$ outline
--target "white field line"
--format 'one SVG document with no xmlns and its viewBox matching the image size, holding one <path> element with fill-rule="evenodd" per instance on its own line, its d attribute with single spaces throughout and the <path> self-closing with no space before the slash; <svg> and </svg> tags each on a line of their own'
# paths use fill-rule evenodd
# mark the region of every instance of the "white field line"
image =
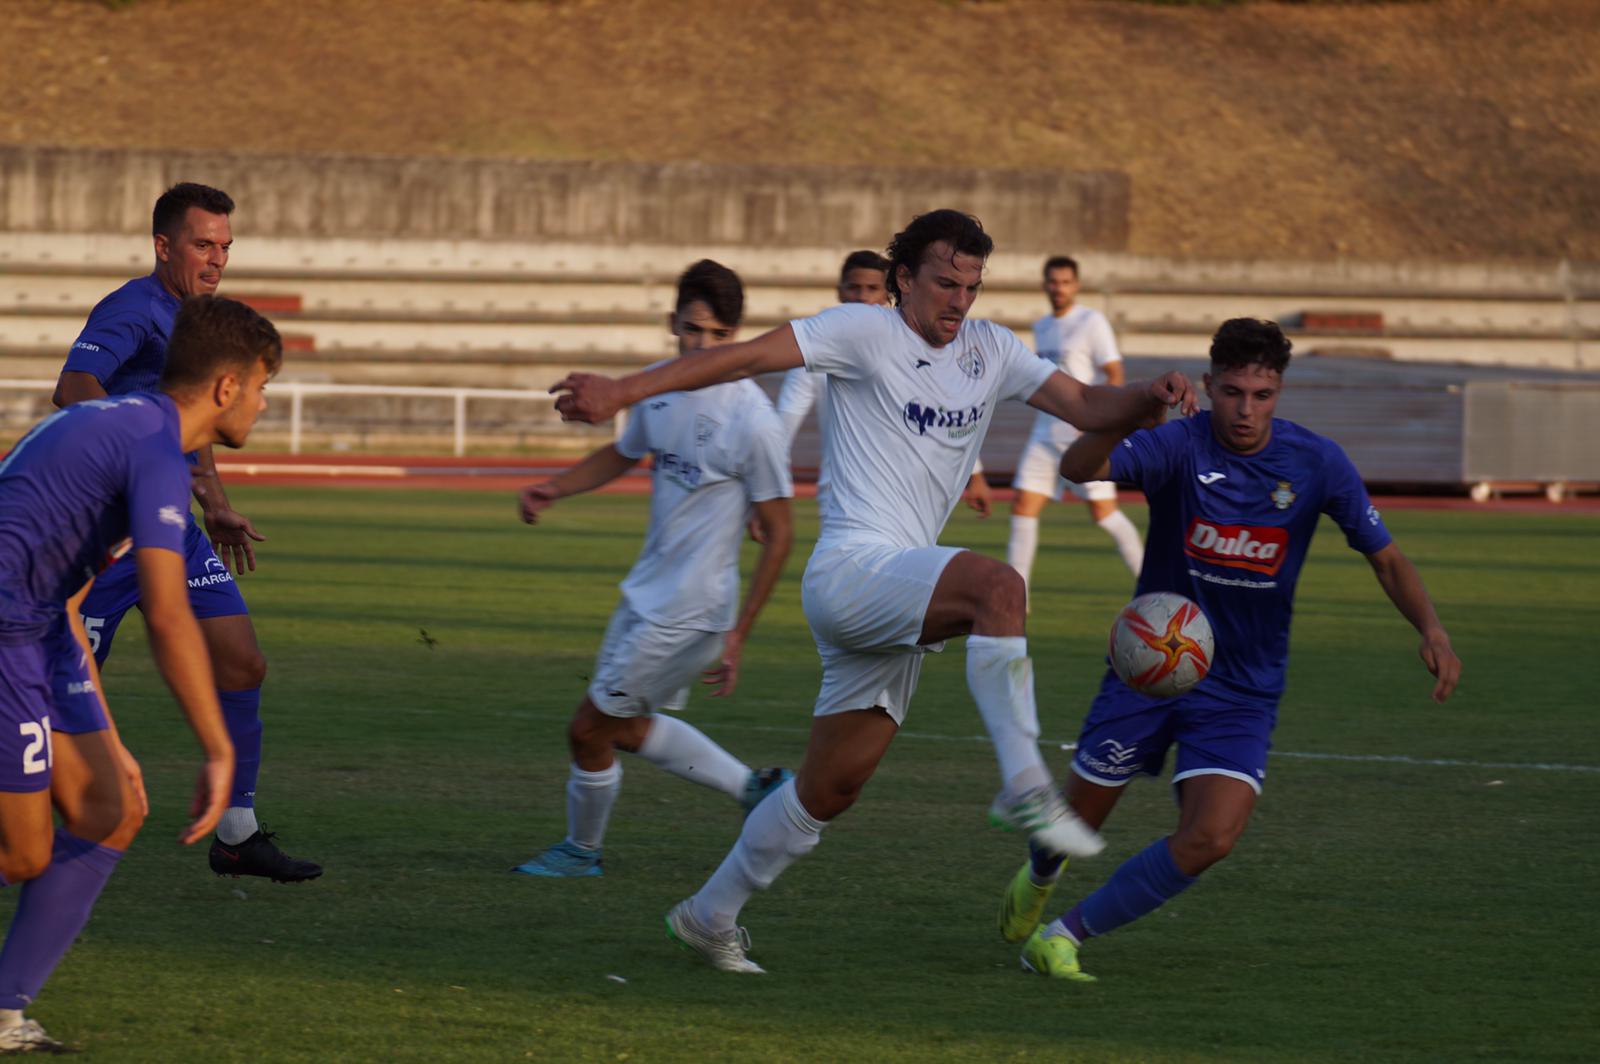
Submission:
<svg viewBox="0 0 1600 1064">
<path fill-rule="evenodd" d="M 1588 774 L 1600 774 L 1600 765 L 1587 765 L 1541 762 L 1508 762 L 1445 758 L 1428 758 L 1405 755 L 1357 754 L 1272 750 L 1268 756 L 1301 760 L 1360 763 L 1386 763 L 1426 767 L 1452 767 Z M 902 729 L 897 738 L 917 741 L 990 744 L 988 736 L 927 733 Z M 738 724 L 723 722 L 714 725 L 717 730 L 798 735 L 809 734 L 809 727 Z M 512 710 L 490 711 L 489 715 L 557 725 L 565 724 L 569 717 Z M 383 709 L 386 714 L 398 712 L 416 715 L 435 715 L 449 711 L 423 708 L 396 708 Z M 1075 750 L 1076 742 L 1042 738 L 1039 745 L 1046 749 Z"/>
</svg>

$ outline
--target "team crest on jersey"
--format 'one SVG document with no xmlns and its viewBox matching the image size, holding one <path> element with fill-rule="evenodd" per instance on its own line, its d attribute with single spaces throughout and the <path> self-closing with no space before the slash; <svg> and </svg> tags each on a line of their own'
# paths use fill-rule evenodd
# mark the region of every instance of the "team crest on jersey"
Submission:
<svg viewBox="0 0 1600 1064">
<path fill-rule="evenodd" d="M 986 371 L 986 362 L 981 352 L 976 349 L 971 349 L 958 357 L 957 366 L 965 374 L 974 380 L 982 379 Z"/>
<path fill-rule="evenodd" d="M 720 427 L 720 423 L 704 414 L 696 416 L 695 429 L 695 438 L 697 446 L 704 446 L 710 441 Z"/>
<path fill-rule="evenodd" d="M 1279 481 L 1276 489 L 1272 492 L 1271 497 L 1277 509 L 1286 510 L 1295 500 L 1298 496 L 1293 492 L 1291 483 L 1287 481 Z"/>
</svg>

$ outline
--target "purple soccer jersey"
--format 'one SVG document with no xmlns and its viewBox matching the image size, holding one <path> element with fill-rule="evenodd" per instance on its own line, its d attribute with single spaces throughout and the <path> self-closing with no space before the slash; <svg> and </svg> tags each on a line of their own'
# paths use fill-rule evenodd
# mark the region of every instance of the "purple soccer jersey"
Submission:
<svg viewBox="0 0 1600 1064">
<path fill-rule="evenodd" d="M 178 410 L 170 398 L 161 394 L 136 394 L 74 404 L 38 424 L 0 463 L 0 642 L 31 642 L 41 637 L 63 611 L 66 601 L 114 557 L 131 537 L 132 548 L 155 547 L 183 552 L 191 474 L 180 447 Z"/>
<path fill-rule="evenodd" d="M 129 281 L 99 301 L 65 360 L 64 370 L 92 374 L 109 395 L 156 391 L 165 365 L 167 345 L 180 301 L 152 274 Z"/>
<path fill-rule="evenodd" d="M 1210 619 L 1217 642 L 1211 671 L 1194 692 L 1238 705 L 1275 706 L 1285 686 L 1293 598 L 1297 580 L 1322 513 L 1340 525 L 1351 548 L 1369 556 L 1392 541 L 1353 464 L 1335 442 L 1289 421 L 1274 418 L 1268 446 L 1251 456 L 1232 452 L 1214 437 L 1208 412 L 1129 435 L 1111 456 L 1111 477 L 1140 487 L 1150 503 L 1150 524 L 1137 594 L 1168 590 L 1195 600 Z"/>
</svg>

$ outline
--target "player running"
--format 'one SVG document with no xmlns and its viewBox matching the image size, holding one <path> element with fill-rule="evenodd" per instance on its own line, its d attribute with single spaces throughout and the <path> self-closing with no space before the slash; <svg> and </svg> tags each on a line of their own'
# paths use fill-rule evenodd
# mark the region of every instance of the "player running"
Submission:
<svg viewBox="0 0 1600 1064">
<path fill-rule="evenodd" d="M 640 557 L 621 585 L 623 596 L 606 631 L 590 687 L 570 722 L 568 737 L 573 760 L 567 788 L 568 835 L 513 871 L 542 877 L 601 876 L 603 834 L 621 786 L 622 772 L 613 750 L 629 751 L 677 776 L 726 793 L 749 810 L 793 773 L 777 769 L 753 770 L 688 723 L 656 710 L 682 710 L 692 681 L 704 672 L 715 696 L 734 693 L 744 645 L 780 574 L 792 544 L 788 448 L 782 424 L 759 386 L 742 380 L 692 392 L 663 395 L 634 411 L 618 441 L 594 452 L 570 470 L 521 492 L 521 517 L 530 524 L 559 499 L 601 487 L 632 469 L 646 453 L 653 457 L 651 521 Z M 682 274 L 669 324 L 681 357 L 734 342 L 743 311 L 743 287 L 736 273 L 704 259 Z M 739 550 L 745 518 L 753 510 L 762 548 L 744 604 L 739 608 Z"/>
<path fill-rule="evenodd" d="M 205 533 L 186 508 L 184 551 L 191 609 L 198 620 L 212 662 L 225 721 L 236 753 L 233 794 L 209 852 L 209 867 L 219 875 L 266 877 L 281 883 L 308 880 L 322 875 L 320 865 L 284 854 L 257 822 L 254 803 L 262 749 L 261 690 L 267 667 L 245 604 L 225 558 L 237 573 L 256 569 L 252 542 L 264 540 L 248 519 L 231 508 L 208 444 L 193 457 L 192 491 L 202 510 Z M 227 193 L 202 185 L 181 182 L 158 197 L 153 212 L 155 271 L 119 287 L 96 306 L 65 361 L 53 398 L 57 406 L 154 389 L 162 376 L 173 319 L 183 298 L 216 292 L 233 242 L 229 217 L 235 206 Z M 103 668 L 122 618 L 135 604 L 144 609 L 135 565 L 127 561 L 106 569 L 80 608 L 97 663 Z"/>
<path fill-rule="evenodd" d="M 215 444 L 240 447 L 264 407 L 263 385 L 281 364 L 281 345 L 275 329 L 247 306 L 203 295 L 185 302 L 172 328 L 158 393 L 134 393 L 72 405 L 38 424 L 0 463 L 0 878 L 23 886 L 0 958 L 0 1052 L 61 1051 L 63 1047 L 23 1014 L 86 922 L 104 884 L 149 812 L 140 768 L 120 739 L 104 701 L 78 606 L 97 571 L 124 552 L 140 586 L 146 625 L 156 661 L 206 755 L 182 842 L 189 845 L 211 832 L 227 805 L 234 761 L 205 646 L 185 585 L 185 532 L 191 477 L 184 453 Z M 52 804 L 62 820 L 52 827 Z"/>
<path fill-rule="evenodd" d="M 1091 826 L 1103 825 L 1134 775 L 1160 773 L 1168 746 L 1178 743 L 1173 779 L 1179 803 L 1178 827 L 1117 868 L 1109 880 L 1048 926 L 1037 925 L 1065 862 L 1035 848 L 1004 894 L 999 919 L 1003 938 L 1023 942 L 1022 967 L 1055 978 L 1090 981 L 1078 963 L 1079 946 L 1149 913 L 1192 884 L 1204 870 L 1226 857 L 1245 828 L 1265 777 L 1267 751 L 1284 685 L 1294 587 L 1322 513 L 1336 520 L 1351 547 L 1366 556 L 1384 592 L 1421 635 L 1420 658 L 1436 679 L 1431 697 L 1442 703 L 1457 685 L 1461 666 L 1416 569 L 1392 540 L 1353 465 L 1337 444 L 1290 421 L 1273 418 L 1292 346 L 1273 322 L 1237 318 L 1224 323 L 1213 338 L 1205 387 L 1212 410 L 1125 437 L 1122 431 L 1087 432 L 1071 445 L 1061 462 L 1062 475 L 1075 481 L 1110 479 L 1138 484 L 1150 501 L 1149 538 L 1136 594 L 1173 591 L 1199 603 L 1217 636 L 1212 670 L 1197 687 L 1177 699 L 1160 701 L 1135 693 L 1108 669 L 1080 734 L 1067 796 L 1072 808 Z"/>
<path fill-rule="evenodd" d="M 1079 433 L 1069 424 L 1040 413 L 1018 460 L 1007 559 L 1028 584 L 1037 549 L 1040 517 L 1047 501 L 1060 502 L 1067 491 L 1085 502 L 1094 522 L 1112 538 L 1125 563 L 1137 578 L 1142 548 L 1137 528 L 1117 507 L 1116 483 L 1109 481 L 1072 482 L 1059 474 L 1060 457 Z M 1033 325 L 1036 353 L 1084 384 L 1123 385 L 1125 376 L 1122 358 L 1109 322 L 1099 310 L 1076 304 L 1080 283 L 1077 261 L 1067 256 L 1053 256 L 1043 266 L 1043 288 L 1052 310 Z"/>
<path fill-rule="evenodd" d="M 914 218 L 889 246 L 891 292 L 898 309 L 856 304 L 838 306 L 750 341 L 698 354 L 619 380 L 574 373 L 559 384 L 558 408 L 568 420 L 602 420 L 655 394 L 795 368 L 826 375 L 832 408 L 823 426 L 823 460 L 832 480 L 821 502 L 821 533 L 803 581 L 804 606 L 824 667 L 809 743 L 801 770 L 750 814 L 735 847 L 704 887 L 669 913 L 668 929 L 722 970 L 755 973 L 736 919 L 747 900 L 818 843 L 822 827 L 853 805 L 905 718 L 925 654 L 949 639 L 967 635 L 967 682 L 995 745 L 1002 787 L 989 812 L 995 823 L 1025 830 L 1044 851 L 1088 856 L 1102 848 L 1098 836 L 1064 806 L 1037 746 L 1038 723 L 1024 629 L 1024 586 L 1013 568 L 980 554 L 935 544 L 966 482 L 998 402 L 1014 397 L 1088 428 L 1115 428 L 1151 419 L 1168 403 L 1194 403 L 1182 374 L 1124 389 L 1086 387 L 1033 355 L 1011 332 L 990 322 L 967 320 L 993 243 L 974 217 L 941 209 Z"/>
</svg>

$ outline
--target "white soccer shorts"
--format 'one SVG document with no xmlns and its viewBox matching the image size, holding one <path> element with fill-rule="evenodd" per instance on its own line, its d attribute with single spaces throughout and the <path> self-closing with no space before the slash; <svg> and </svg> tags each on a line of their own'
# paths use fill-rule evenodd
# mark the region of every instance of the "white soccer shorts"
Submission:
<svg viewBox="0 0 1600 1064">
<path fill-rule="evenodd" d="M 903 723 L 919 678 L 923 653 L 942 651 L 943 645 L 917 645 L 934 589 L 943 570 L 961 549 L 948 547 L 904 548 L 887 545 L 849 545 L 814 553 L 807 567 L 802 586 L 804 609 L 822 660 L 823 678 L 813 713 L 823 715 L 881 706 L 899 724 Z"/>
<path fill-rule="evenodd" d="M 722 650 L 724 633 L 657 626 L 635 612 L 625 600 L 618 605 L 607 627 L 587 696 L 605 715 L 625 718 L 645 715 L 660 709 L 676 711 L 684 709 L 692 682 L 716 662 Z"/>
<path fill-rule="evenodd" d="M 1072 482 L 1060 476 L 1059 470 L 1061 458 L 1067 447 L 1031 438 L 1020 455 L 1012 486 L 1018 490 L 1048 496 L 1052 501 L 1060 502 L 1068 490 L 1081 500 L 1113 500 L 1117 499 L 1116 484 L 1111 481 Z"/>
</svg>

